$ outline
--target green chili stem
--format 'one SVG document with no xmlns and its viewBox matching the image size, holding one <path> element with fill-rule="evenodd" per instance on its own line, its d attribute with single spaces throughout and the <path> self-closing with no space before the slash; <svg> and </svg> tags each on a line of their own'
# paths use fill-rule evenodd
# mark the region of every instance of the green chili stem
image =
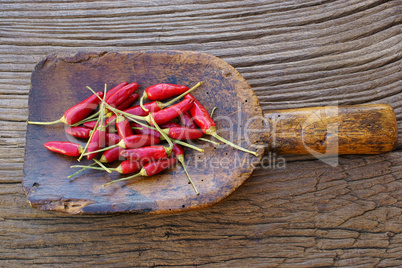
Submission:
<svg viewBox="0 0 402 268">
<path fill-rule="evenodd" d="M 78 159 L 79 163 L 80 161 L 84 155 L 89 155 L 86 152 L 93 136 L 100 123 L 102 118 L 103 118 L 104 108 L 104 99 L 103 99 L 96 94 L 90 87 L 86 87 L 89 88 L 102 102 L 100 108 L 100 115 L 99 115 L 96 123 L 83 151 Z M 107 86 L 105 83 L 105 87 L 104 91 L 105 91 Z M 104 94 L 103 98 L 105 98 L 106 94 Z"/>
<path fill-rule="evenodd" d="M 232 143 L 232 142 L 229 141 L 220 136 L 215 132 L 215 133 L 210 134 L 217 139 L 237 149 L 254 155 L 257 156 L 259 155 L 255 152 L 248 150 L 237 145 Z"/>
<path fill-rule="evenodd" d="M 162 132 L 162 130 L 155 121 L 151 113 L 148 115 L 151 121 L 157 130 L 164 138 L 168 143 L 171 150 L 173 148 L 173 144 L 171 140 L 166 133 L 165 134 L 163 130 Z"/>
<path fill-rule="evenodd" d="M 140 99 L 140 106 L 145 112 L 149 112 L 149 110 L 143 106 L 143 101 L 146 95 L 146 92 L 144 91 L 143 95 Z"/>
<path fill-rule="evenodd" d="M 27 120 L 26 122 L 29 124 L 38 125 L 51 125 L 64 122 L 63 119 L 65 118 L 63 117 L 59 119 L 54 121 L 48 122 L 36 122 Z"/>
<path fill-rule="evenodd" d="M 95 163 L 92 164 L 88 166 L 85 166 L 78 171 L 74 173 L 67 177 L 69 179 L 72 177 L 85 170 L 88 169 L 93 166 L 97 164 Z"/>
<path fill-rule="evenodd" d="M 134 175 L 127 177 L 112 181 L 109 182 L 101 186 L 104 187 L 106 186 L 117 182 L 129 180 L 139 176 L 147 176 L 145 169 L 140 169 L 142 170 L 138 173 Z"/>
<path fill-rule="evenodd" d="M 190 93 L 200 86 L 202 83 L 203 82 L 198 82 L 197 84 L 185 92 L 178 96 L 177 96 L 173 99 L 165 103 L 162 103 L 163 108 L 169 106 L 173 103 L 177 101 L 186 95 Z"/>
<path fill-rule="evenodd" d="M 212 118 L 214 113 L 217 108 L 218 107 L 214 107 L 211 112 L 210 117 Z"/>
<path fill-rule="evenodd" d="M 111 169 L 108 168 L 101 163 L 101 162 L 94 158 L 93 160 L 106 171 L 109 173 L 113 172 L 111 170 Z"/>
<path fill-rule="evenodd" d="M 84 165 L 74 165 L 69 168 L 84 168 L 89 169 L 100 170 L 104 171 L 105 170 L 101 167 L 86 166 Z"/>
<path fill-rule="evenodd" d="M 170 139 L 174 142 L 180 145 L 196 150 L 200 152 L 204 152 L 204 150 L 188 143 L 178 140 L 172 139 Z"/>
<path fill-rule="evenodd" d="M 197 139 L 200 140 L 204 141 L 209 142 L 216 145 L 220 145 L 220 144 L 214 141 L 206 139 L 207 138 L 201 138 Z"/>
</svg>

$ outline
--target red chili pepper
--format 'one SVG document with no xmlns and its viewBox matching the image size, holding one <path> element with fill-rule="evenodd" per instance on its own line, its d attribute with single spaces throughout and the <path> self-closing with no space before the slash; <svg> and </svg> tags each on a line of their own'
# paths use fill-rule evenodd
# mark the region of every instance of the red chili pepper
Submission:
<svg viewBox="0 0 402 268">
<path fill-rule="evenodd" d="M 79 138 L 88 138 L 90 137 L 90 133 L 91 129 L 86 127 L 72 127 L 65 129 L 65 132 L 70 135 Z"/>
<path fill-rule="evenodd" d="M 95 129 L 94 128 L 96 125 L 97 121 L 90 121 L 83 123 L 83 126 L 91 129 Z M 109 126 L 106 127 L 107 132 L 113 132 L 117 131 L 115 129 L 115 124 L 111 123 L 108 125 L 108 124 L 108 120 L 106 120 L 106 123 L 104 124 Z"/>
<path fill-rule="evenodd" d="M 75 157 L 80 155 L 82 153 L 83 149 L 81 145 L 75 143 L 69 142 L 52 141 L 44 144 L 45 147 L 50 151 L 66 155 Z"/>
<path fill-rule="evenodd" d="M 84 123 L 83 122 L 83 126 L 87 128 L 94 129 L 96 125 L 97 121 L 89 121 Z"/>
<path fill-rule="evenodd" d="M 99 132 L 99 139 L 98 144 L 99 148 L 103 148 L 105 147 L 107 143 L 106 138 L 107 131 L 106 130 L 105 123 L 106 122 L 102 121 L 99 126 L 98 128 Z"/>
<path fill-rule="evenodd" d="M 139 161 L 142 160 L 147 160 L 148 162 L 153 161 L 164 158 L 167 158 L 170 154 L 172 149 L 168 147 L 160 146 L 146 146 L 148 147 L 144 147 L 124 150 L 119 154 L 127 159 Z"/>
<path fill-rule="evenodd" d="M 181 85 L 163 83 L 159 84 L 153 85 L 145 89 L 144 94 L 144 99 L 155 100 L 164 100 L 181 94 L 185 92 L 190 89 L 187 86 Z"/>
<path fill-rule="evenodd" d="M 177 158 L 181 156 L 184 157 L 184 151 L 182 147 L 183 146 L 178 145 L 180 144 L 173 143 L 173 146 L 172 151 L 173 155 Z"/>
<path fill-rule="evenodd" d="M 126 160 L 124 161 L 114 170 L 122 174 L 128 174 L 133 173 L 139 171 L 142 167 L 143 166 L 141 162 L 139 161 Z M 145 165 L 148 162 L 144 162 Z"/>
<path fill-rule="evenodd" d="M 126 118 L 124 116 L 120 115 L 119 115 L 116 120 L 116 128 L 119 135 L 121 139 L 133 135 L 133 132 L 131 128 L 130 124 Z"/>
<path fill-rule="evenodd" d="M 125 101 L 118 106 L 117 107 L 118 110 L 124 110 L 129 108 L 139 97 L 139 95 L 135 93 L 131 95 L 130 95 Z"/>
<path fill-rule="evenodd" d="M 157 131 L 141 125 L 133 122 L 130 122 L 130 126 L 134 129 L 132 129 L 135 134 L 139 134 L 148 135 L 154 136 L 158 138 L 161 138 L 161 134 Z"/>
<path fill-rule="evenodd" d="M 147 88 L 143 93 L 143 95 L 140 100 L 140 106 L 146 111 L 148 111 L 146 107 L 142 104 L 144 99 L 157 100 L 163 100 L 171 97 L 176 96 L 175 98 L 166 103 L 158 103 L 161 109 L 169 106 L 183 97 L 194 90 L 202 84 L 201 81 L 194 86 L 190 89 L 186 86 L 170 84 L 158 84 Z"/>
<path fill-rule="evenodd" d="M 110 163 L 115 161 L 120 160 L 120 155 L 121 147 L 115 147 L 108 150 L 103 153 L 100 159 L 100 162 L 105 163 Z"/>
<path fill-rule="evenodd" d="M 121 162 L 119 166 L 115 168 L 107 168 L 111 171 L 116 171 L 122 174 L 127 174 L 135 172 L 141 169 L 143 165 L 147 164 L 149 162 L 147 161 L 138 161 L 126 160 L 122 162 Z M 99 167 L 94 167 L 90 165 L 91 166 L 72 166 L 75 167 L 83 167 L 87 169 L 91 169 L 102 170 L 104 169 Z M 107 160 L 106 162 L 105 158 L 101 158 L 102 161 L 100 162 L 107 163 Z M 114 154 L 113 157 L 115 157 Z"/>
<path fill-rule="evenodd" d="M 106 103 L 113 107 L 116 107 L 123 103 L 124 101 L 138 89 L 138 83 L 131 83 L 123 87 L 117 91 L 106 100 Z"/>
<path fill-rule="evenodd" d="M 142 168 L 144 169 L 146 174 L 145 176 L 151 176 L 159 173 L 171 167 L 177 163 L 177 159 L 172 157 L 171 158 L 161 159 L 147 164 Z"/>
<path fill-rule="evenodd" d="M 112 181 L 103 185 L 103 187 L 111 184 L 116 182 L 128 180 L 139 176 L 151 176 L 159 173 L 171 167 L 176 164 L 177 160 L 176 158 L 170 157 L 168 158 L 162 159 L 152 162 L 149 163 L 143 166 L 140 172 L 135 175 L 127 177 Z"/>
<path fill-rule="evenodd" d="M 120 89 L 128 84 L 127 82 L 123 82 L 119 84 L 108 91 L 107 92 L 104 99 L 106 100 L 104 101 L 107 101 L 109 97 L 119 90 Z"/>
<path fill-rule="evenodd" d="M 202 137 L 203 136 L 203 132 L 197 129 L 192 129 L 179 126 L 181 127 L 173 127 L 165 129 L 162 130 L 170 137 L 170 138 L 178 140 L 187 140 L 198 139 Z"/>
<path fill-rule="evenodd" d="M 180 117 L 180 118 L 182 125 L 188 128 L 195 129 L 197 129 L 197 125 L 195 124 L 194 120 L 189 112 L 184 112 Z"/>
<path fill-rule="evenodd" d="M 90 155 L 96 153 L 105 151 L 111 149 L 111 148 L 120 147 L 127 149 L 128 148 L 138 148 L 140 147 L 154 145 L 160 143 L 160 139 L 156 137 L 149 135 L 138 135 L 134 134 L 123 139 L 117 144 L 101 149 L 95 151 L 91 151 L 84 154 L 85 155 Z"/>
<path fill-rule="evenodd" d="M 165 128 L 176 127 L 181 127 L 181 125 L 177 123 L 170 121 L 168 122 L 160 125 L 160 126 L 163 130 Z"/>
<path fill-rule="evenodd" d="M 157 125 L 160 125 L 166 123 L 170 121 L 174 118 L 189 110 L 192 107 L 194 100 L 190 99 L 186 99 L 182 101 L 181 102 L 166 108 L 157 112 L 151 112 L 150 114 L 154 119 Z M 151 120 L 147 123 L 150 123 L 152 126 L 153 124 Z"/>
<path fill-rule="evenodd" d="M 37 122 L 27 121 L 28 124 L 47 125 L 63 122 L 69 125 L 75 124 L 76 123 L 82 120 L 87 117 L 90 113 L 94 111 L 98 105 L 100 101 L 98 97 L 98 95 L 101 99 L 103 96 L 103 92 L 97 92 L 96 95 L 92 95 L 86 99 L 77 104 L 70 108 L 64 113 L 63 117 L 58 120 L 51 122 Z"/>
<path fill-rule="evenodd" d="M 91 95 L 91 96 L 87 98 L 87 99 L 76 105 L 67 110 L 64 115 L 65 121 L 67 124 L 71 125 L 76 123 L 86 118 L 89 114 L 95 110 L 98 105 L 100 101 L 98 97 L 95 95 Z M 97 92 L 97 94 L 101 99 L 103 96 L 103 92 Z"/>
<path fill-rule="evenodd" d="M 210 134 L 216 132 L 216 125 L 203 105 L 195 98 L 192 95 L 188 94 L 183 98 L 188 99 L 193 99 L 194 103 L 191 109 L 190 108 L 190 113 L 195 122 L 201 129 L 205 134 L 212 135 Z"/>
<path fill-rule="evenodd" d="M 120 142 L 120 138 L 118 134 L 116 133 L 106 133 L 106 142 L 108 146 L 111 146 L 119 143 L 117 142 Z"/>
<path fill-rule="evenodd" d="M 154 145 L 160 143 L 160 139 L 156 137 L 148 135 L 139 135 L 133 134 L 135 135 L 129 136 L 121 140 L 118 145 L 123 148 L 138 148 L 140 147 Z"/>
<path fill-rule="evenodd" d="M 223 142 L 239 150 L 258 156 L 259 155 L 255 152 L 251 151 L 241 147 L 219 136 L 216 131 L 216 125 L 215 123 L 210 116 L 208 112 L 202 104 L 190 94 L 187 94 L 184 98 L 188 100 L 192 99 L 194 101 L 193 105 L 190 110 L 190 113 L 194 119 L 195 123 L 201 128 L 202 132 L 208 135 L 210 135 Z"/>
<path fill-rule="evenodd" d="M 92 152 L 96 151 L 100 149 L 101 149 L 99 145 L 99 129 L 96 129 L 93 134 L 89 142 L 88 148 L 87 149 L 87 153 L 90 153 L 90 154 L 87 155 L 87 159 L 90 160 L 96 157 L 97 153 L 91 153 Z"/>
</svg>

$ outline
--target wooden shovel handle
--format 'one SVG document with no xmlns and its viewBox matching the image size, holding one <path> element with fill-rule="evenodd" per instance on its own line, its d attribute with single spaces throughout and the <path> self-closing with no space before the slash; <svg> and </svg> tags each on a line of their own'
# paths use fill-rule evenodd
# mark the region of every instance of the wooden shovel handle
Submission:
<svg viewBox="0 0 402 268">
<path fill-rule="evenodd" d="M 374 104 L 370 105 L 334 106 L 280 110 L 270 111 L 264 114 L 268 127 L 268 135 L 267 140 L 271 150 L 281 154 L 296 154 L 300 155 L 309 154 L 333 155 L 350 154 L 377 154 L 387 152 L 392 150 L 397 146 L 398 134 L 395 115 L 393 109 L 390 105 L 382 104 Z"/>
</svg>

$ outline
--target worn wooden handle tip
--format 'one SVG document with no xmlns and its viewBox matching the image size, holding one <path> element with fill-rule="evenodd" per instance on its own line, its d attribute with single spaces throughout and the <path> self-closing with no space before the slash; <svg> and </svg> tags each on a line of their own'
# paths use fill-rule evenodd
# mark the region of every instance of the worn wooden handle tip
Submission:
<svg viewBox="0 0 402 268">
<path fill-rule="evenodd" d="M 264 114 L 268 126 L 267 140 L 271 150 L 281 154 L 296 154 L 301 155 L 318 153 L 328 155 L 359 154 L 377 154 L 387 152 L 392 150 L 397 146 L 398 138 L 396 120 L 395 114 L 392 107 L 386 104 L 372 104 L 368 105 L 334 106 L 268 111 Z"/>
</svg>

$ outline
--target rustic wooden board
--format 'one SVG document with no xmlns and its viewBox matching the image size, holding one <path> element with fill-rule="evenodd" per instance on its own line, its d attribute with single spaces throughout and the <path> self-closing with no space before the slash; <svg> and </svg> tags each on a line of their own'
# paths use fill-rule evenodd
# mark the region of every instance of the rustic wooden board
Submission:
<svg viewBox="0 0 402 268">
<path fill-rule="evenodd" d="M 11 267 L 148 266 L 266 267 L 401 267 L 400 251 L 402 247 L 401 224 L 402 133 L 401 40 L 401 1 L 358 0 L 354 1 L 186 1 L 23 1 L 3 0 L 0 6 L 0 249 L 0 266 Z M 246 78 L 258 97 L 263 111 L 315 106 L 373 103 L 388 103 L 395 109 L 399 133 L 399 145 L 396 151 L 378 156 L 340 156 L 338 167 L 332 167 L 320 160 L 287 158 L 285 168 L 281 168 L 279 156 L 267 155 L 248 181 L 233 195 L 210 209 L 182 213 L 162 215 L 70 216 L 64 213 L 39 211 L 28 206 L 21 186 L 31 72 L 43 56 L 53 52 L 151 50 L 194 50 L 220 57 L 232 65 Z"/>
<path fill-rule="evenodd" d="M 132 181 L 118 183 L 104 188 L 102 184 L 127 176 L 99 171 L 89 170 L 78 175 L 71 180 L 66 177 L 75 172 L 70 166 L 78 164 L 76 159 L 51 153 L 42 145 L 49 141 L 70 141 L 85 144 L 65 133 L 66 125 L 62 124 L 47 126 L 29 125 L 27 131 L 23 186 L 31 206 L 45 210 L 63 211 L 75 214 L 100 214 L 124 212 L 149 213 L 159 213 L 174 212 L 209 207 L 223 199 L 239 187 L 248 178 L 259 161 L 264 150 L 261 133 L 253 132 L 249 134 L 244 131 L 246 125 L 253 130 L 263 130 L 263 115 L 257 98 L 247 83 L 233 67 L 216 57 L 203 53 L 179 51 L 146 51 L 144 52 L 94 53 L 80 53 L 68 55 L 53 54 L 46 57 L 36 66 L 32 76 L 32 87 L 29 100 L 29 120 L 44 122 L 59 118 L 69 108 L 92 94 L 85 86 L 89 86 L 96 90 L 103 90 L 105 83 L 111 87 L 123 82 L 137 82 L 140 88 L 137 92 L 141 95 L 145 88 L 158 83 L 170 83 L 191 86 L 202 80 L 202 84 L 193 94 L 210 112 L 214 107 L 218 107 L 214 117 L 217 123 L 218 133 L 235 143 L 259 153 L 259 157 L 236 150 L 226 145 L 216 145 L 204 142 L 195 142 L 195 146 L 204 149 L 203 153 L 191 149 L 185 148 L 185 160 L 188 171 L 200 194 L 196 194 L 179 164 L 165 172 L 148 178 L 139 178 Z M 94 161 L 80 161 L 84 165 L 88 165 Z"/>
</svg>

